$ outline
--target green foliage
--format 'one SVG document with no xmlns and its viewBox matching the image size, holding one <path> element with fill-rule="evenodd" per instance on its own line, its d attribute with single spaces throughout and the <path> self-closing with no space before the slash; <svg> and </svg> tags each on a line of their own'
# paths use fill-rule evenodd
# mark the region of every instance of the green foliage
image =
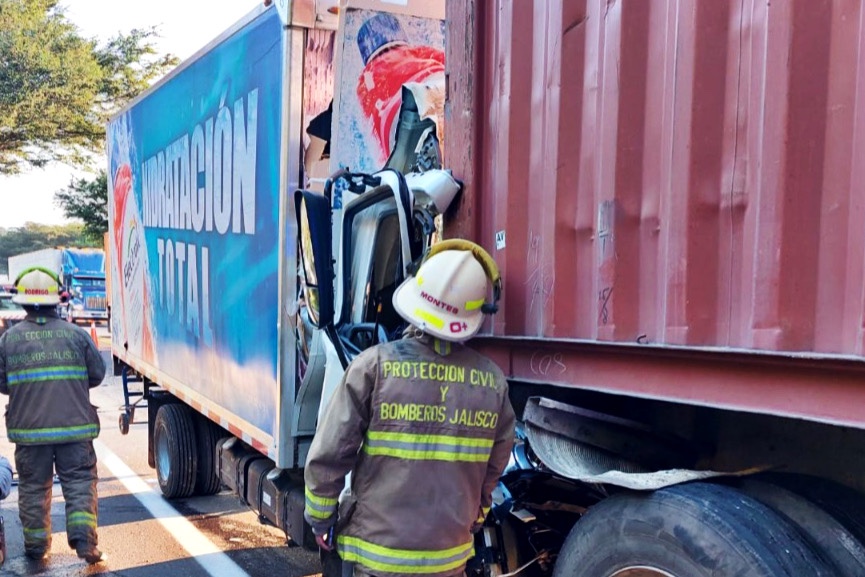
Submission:
<svg viewBox="0 0 865 577">
<path fill-rule="evenodd" d="M 174 56 L 157 57 L 152 41 L 156 34 L 155 29 L 134 30 L 127 35 L 119 34 L 101 47 L 93 40 L 82 37 L 77 29 L 66 17 L 56 0 L 0 0 L 0 175 L 17 173 L 25 166 L 41 167 L 55 160 L 81 166 L 88 163 L 88 153 L 103 151 L 106 118 L 178 62 Z"/>
<path fill-rule="evenodd" d="M 70 247 L 102 247 L 102 237 L 97 241 L 89 238 L 85 235 L 83 226 L 79 224 L 73 224 L 56 226 L 39 224 L 28 222 L 23 227 L 19 227 L 6 229 L 0 228 L 0 274 L 8 274 L 8 257 L 36 250 L 65 246 Z"/>
<path fill-rule="evenodd" d="M 110 113 L 116 112 L 120 107 L 150 86 L 151 82 L 179 63 L 179 59 L 171 54 L 158 57 L 151 40 L 159 35 L 155 26 L 147 29 L 134 29 L 127 35 L 118 35 L 109 40 L 106 46 L 96 50 L 95 55 L 98 64 L 103 73 L 99 97 L 104 109 Z"/>
<path fill-rule="evenodd" d="M 55 202 L 62 210 L 66 218 L 79 220 L 83 222 L 83 231 L 86 237 L 96 242 L 101 242 L 103 235 L 108 229 L 107 198 L 107 174 L 105 170 L 101 170 L 93 180 L 79 179 L 71 181 L 68 187 L 55 193 Z"/>
</svg>

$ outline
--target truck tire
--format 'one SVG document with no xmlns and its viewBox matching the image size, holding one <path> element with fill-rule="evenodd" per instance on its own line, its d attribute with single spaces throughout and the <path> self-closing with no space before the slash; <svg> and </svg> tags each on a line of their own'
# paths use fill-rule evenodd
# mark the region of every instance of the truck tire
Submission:
<svg viewBox="0 0 865 577">
<path fill-rule="evenodd" d="M 842 525 L 852 538 L 855 539 L 855 543 L 837 544 L 844 547 L 852 554 L 858 556 L 859 550 L 855 545 L 865 548 L 865 496 L 847 486 L 831 481 L 807 475 L 784 473 L 772 473 L 762 476 L 766 481 L 784 488 L 806 499 L 819 507 Z M 865 575 L 862 571 L 859 575 Z"/>
<path fill-rule="evenodd" d="M 164 496 L 169 499 L 188 497 L 194 492 L 198 461 L 193 413 L 185 404 L 173 403 L 159 407 L 154 426 L 154 448 L 157 476 L 160 488 Z"/>
<path fill-rule="evenodd" d="M 126 412 L 120 413 L 118 421 L 119 429 L 122 435 L 127 435 L 129 431 L 130 425 L 130 415 Z"/>
<path fill-rule="evenodd" d="M 745 479 L 736 488 L 763 503 L 795 524 L 820 552 L 823 558 L 832 565 L 838 577 L 860 577 L 865 575 L 865 548 L 857 536 L 852 533 L 834 516 L 814 502 L 807 498 L 773 483 L 758 479 Z"/>
<path fill-rule="evenodd" d="M 564 544 L 554 569 L 554 577 L 706 577 L 735 575 L 741 577 L 827 577 L 833 574 L 817 553 L 788 521 L 757 501 L 732 488 L 706 483 L 691 483 L 666 488 L 650 493 L 621 493 L 608 498 L 591 508 L 573 527 Z"/>
<path fill-rule="evenodd" d="M 198 463 L 193 494 L 203 496 L 216 494 L 221 489 L 221 481 L 219 477 L 218 465 L 216 457 L 216 449 L 218 441 L 222 438 L 228 436 L 227 432 L 205 416 L 196 413 L 195 425 L 197 444 Z"/>
<path fill-rule="evenodd" d="M 858 492 L 844 485 L 824 479 L 807 475 L 783 473 L 772 473 L 761 476 L 761 478 L 795 493 L 813 502 L 841 523 L 861 543 L 865 544 L 865 496 Z"/>
</svg>

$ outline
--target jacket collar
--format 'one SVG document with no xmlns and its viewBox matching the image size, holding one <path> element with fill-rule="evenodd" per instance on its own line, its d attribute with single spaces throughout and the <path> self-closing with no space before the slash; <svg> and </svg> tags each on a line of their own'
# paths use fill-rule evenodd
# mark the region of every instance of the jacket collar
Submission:
<svg viewBox="0 0 865 577">
<path fill-rule="evenodd" d="M 26 307 L 26 316 L 25 320 L 31 322 L 41 325 L 46 324 L 48 320 L 60 318 L 57 312 L 54 308 L 48 307 L 44 308 L 40 307 Z"/>
<path fill-rule="evenodd" d="M 458 343 L 448 341 L 431 336 L 413 325 L 409 325 L 403 332 L 403 338 L 410 338 L 418 340 L 441 356 L 446 356 L 452 353 L 455 347 L 462 346 Z"/>
</svg>

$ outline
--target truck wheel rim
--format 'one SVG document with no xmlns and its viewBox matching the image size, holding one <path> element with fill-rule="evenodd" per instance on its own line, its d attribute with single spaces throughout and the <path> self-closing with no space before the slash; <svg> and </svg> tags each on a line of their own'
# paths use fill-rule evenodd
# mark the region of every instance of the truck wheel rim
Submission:
<svg viewBox="0 0 865 577">
<path fill-rule="evenodd" d="M 159 476 L 162 480 L 167 480 L 169 477 L 171 468 L 168 442 L 165 436 L 159 436 L 156 447 L 156 463 Z"/>
<path fill-rule="evenodd" d="M 677 577 L 674 575 L 666 571 L 657 568 L 646 566 L 632 566 L 617 571 L 608 577 Z"/>
</svg>

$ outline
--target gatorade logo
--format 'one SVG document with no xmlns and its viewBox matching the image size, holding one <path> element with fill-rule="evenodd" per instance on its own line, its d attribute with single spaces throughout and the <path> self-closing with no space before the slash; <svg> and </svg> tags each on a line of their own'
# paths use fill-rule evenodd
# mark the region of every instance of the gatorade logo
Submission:
<svg viewBox="0 0 865 577">
<path fill-rule="evenodd" d="M 421 291 L 420 295 L 422 299 L 423 299 L 437 307 L 446 311 L 452 314 L 458 314 L 459 310 L 458 308 L 453 306 L 430 295 L 424 291 Z"/>
</svg>

